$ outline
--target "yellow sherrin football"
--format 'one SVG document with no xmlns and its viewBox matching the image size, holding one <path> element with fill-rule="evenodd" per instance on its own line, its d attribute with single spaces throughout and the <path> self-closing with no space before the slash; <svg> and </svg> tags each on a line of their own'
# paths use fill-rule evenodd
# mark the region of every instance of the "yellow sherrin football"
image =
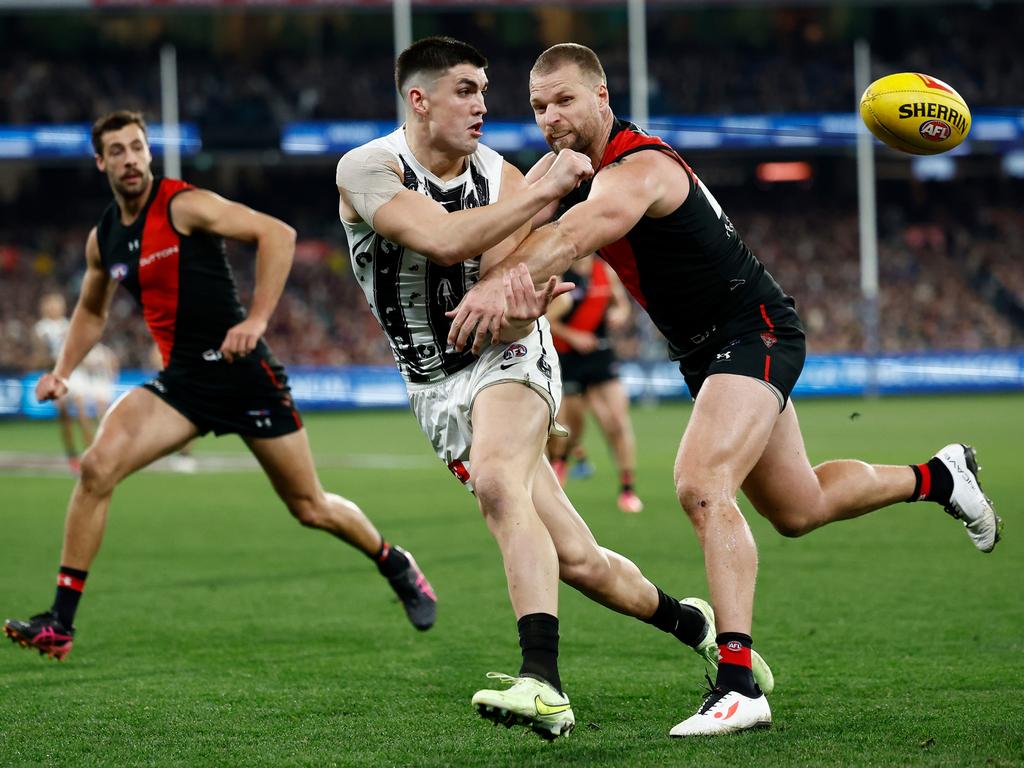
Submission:
<svg viewBox="0 0 1024 768">
<path fill-rule="evenodd" d="M 877 138 L 894 149 L 917 155 L 933 155 L 947 151 L 959 145 L 967 135 L 971 126 L 970 110 L 961 96 L 948 84 L 930 76 L 918 73 L 899 73 L 882 77 L 869 85 L 860 100 L 860 114 L 866 125 Z"/>
</svg>

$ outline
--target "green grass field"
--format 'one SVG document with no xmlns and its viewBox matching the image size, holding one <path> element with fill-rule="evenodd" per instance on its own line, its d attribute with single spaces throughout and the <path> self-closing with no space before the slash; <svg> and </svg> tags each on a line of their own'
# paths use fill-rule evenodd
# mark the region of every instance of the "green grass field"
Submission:
<svg viewBox="0 0 1024 768">
<path fill-rule="evenodd" d="M 408 412 L 309 415 L 307 423 L 326 487 L 358 500 L 387 537 L 412 549 L 440 595 L 438 625 L 423 635 L 412 630 L 385 583 L 363 556 L 328 536 L 296 525 L 256 470 L 185 475 L 145 472 L 127 480 L 114 496 L 108 533 L 78 613 L 75 651 L 63 665 L 4 643 L 0 649 L 0 765 L 637 766 L 1024 765 L 1024 522 L 1018 512 L 1023 485 L 1024 395 L 958 398 L 804 401 L 798 406 L 812 461 L 854 456 L 879 463 L 921 461 L 948 441 L 971 441 L 979 448 L 983 483 L 1006 522 L 1005 539 L 991 556 L 976 552 L 956 523 L 934 505 L 903 505 L 789 541 L 749 513 L 761 556 L 754 643 L 775 669 L 772 730 L 713 740 L 670 740 L 667 730 L 701 702 L 702 669 L 696 656 L 670 637 L 562 589 L 561 671 L 579 722 L 571 737 L 548 745 L 526 731 L 496 728 L 478 719 L 468 703 L 489 670 L 515 672 L 520 654 L 499 556 L 472 499 L 433 457 Z M 648 508 L 639 516 L 624 516 L 615 509 L 615 477 L 594 429 L 587 441 L 600 472 L 592 480 L 571 482 L 568 490 L 602 542 L 633 558 L 654 582 L 676 596 L 706 593 L 700 549 L 674 497 L 670 467 L 689 407 L 674 405 L 635 410 L 640 449 L 638 486 Z M 7 473 L 0 476 L 0 614 L 21 617 L 50 606 L 70 477 Z M 57 452 L 54 424 L 0 423 L 0 451 Z M 235 437 L 200 442 L 198 457 L 245 451 Z"/>
</svg>

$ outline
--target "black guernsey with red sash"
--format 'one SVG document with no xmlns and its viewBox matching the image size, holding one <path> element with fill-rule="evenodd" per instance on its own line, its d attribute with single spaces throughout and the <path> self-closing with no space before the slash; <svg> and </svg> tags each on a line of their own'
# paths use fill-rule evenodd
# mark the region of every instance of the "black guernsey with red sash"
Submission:
<svg viewBox="0 0 1024 768">
<path fill-rule="evenodd" d="M 157 378 L 143 385 L 192 421 L 200 431 L 271 437 L 287 434 L 301 428 L 301 420 L 292 403 L 286 375 L 262 338 L 251 353 L 228 364 L 219 351 L 228 330 L 245 318 L 222 237 L 198 230 L 186 236 L 174 227 L 170 205 L 176 195 L 196 188 L 180 180 L 156 178 L 144 207 L 132 223 L 124 226 L 116 200 L 109 205 L 97 226 L 97 239 L 103 268 L 111 278 L 121 283 L 140 305 L 149 330 L 160 351 L 164 367 Z"/>
<path fill-rule="evenodd" d="M 165 368 L 199 365 L 209 350 L 218 350 L 228 330 L 245 318 L 228 261 L 223 238 L 199 231 L 184 236 L 176 230 L 170 215 L 170 205 L 175 196 L 194 187 L 184 181 L 156 178 L 145 206 L 132 224 L 123 226 L 117 202 L 111 202 L 96 228 L 103 268 L 132 295 L 141 307 L 148 328 L 159 348 Z"/>
<path fill-rule="evenodd" d="M 600 260 L 594 259 L 592 269 L 589 275 L 584 275 L 571 268 L 563 275 L 563 280 L 574 283 L 575 287 L 570 295 L 573 301 L 571 309 L 561 320 L 562 324 L 575 329 L 592 333 L 599 339 L 601 347 L 608 347 L 608 332 L 606 320 L 607 311 L 613 296 L 610 282 L 606 271 L 607 267 Z M 554 345 L 560 356 L 573 351 L 571 345 L 553 331 Z"/>
<path fill-rule="evenodd" d="M 802 370 L 806 353 L 804 331 L 792 300 L 753 255 L 707 188 L 674 149 L 659 137 L 649 135 L 632 124 L 616 120 L 597 172 L 639 151 L 660 151 L 681 167 L 689 184 L 688 196 L 677 209 L 662 218 L 643 217 L 624 237 L 598 250 L 669 342 L 670 356 L 677 361 L 694 399 L 711 374 L 724 373 L 753 377 L 768 384 L 778 397 L 780 409 L 784 408 Z M 563 200 L 563 211 L 586 199 L 592 186 L 589 181 Z"/>
<path fill-rule="evenodd" d="M 616 120 L 597 172 L 631 154 L 642 151 L 659 151 L 681 166 L 690 185 L 687 198 L 675 211 L 661 218 L 643 217 L 624 237 L 598 250 L 601 257 L 614 269 L 626 287 L 681 357 L 698 347 L 746 308 L 790 300 L 745 244 L 717 202 L 679 154 L 659 137 L 649 135 L 629 122 Z M 562 201 L 565 210 L 587 198 L 591 185 L 588 181 Z"/>
</svg>

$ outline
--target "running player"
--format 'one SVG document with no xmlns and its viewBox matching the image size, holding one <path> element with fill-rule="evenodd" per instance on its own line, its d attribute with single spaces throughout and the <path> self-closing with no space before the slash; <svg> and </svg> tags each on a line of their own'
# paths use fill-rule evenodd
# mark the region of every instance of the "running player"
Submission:
<svg viewBox="0 0 1024 768">
<path fill-rule="evenodd" d="M 1001 521 L 979 486 L 974 449 L 962 444 L 947 445 L 925 464 L 884 467 L 846 459 L 810 466 L 790 394 L 805 360 L 804 332 L 792 301 L 758 262 L 708 189 L 669 144 L 613 116 L 604 71 L 595 53 L 582 45 L 560 43 L 541 54 L 530 73 L 530 95 L 536 121 L 556 154 L 569 150 L 586 153 L 598 172 L 563 202 L 570 207 L 556 222 L 533 231 L 516 253 L 474 287 L 453 316 L 450 339 L 458 350 L 472 337 L 474 349 L 483 347 L 488 329 L 500 324 L 504 309 L 504 276 L 527 263 L 534 281 L 564 273 L 573 260 L 598 250 L 669 341 L 695 402 L 675 463 L 675 489 L 704 549 L 707 578 L 718 621 L 720 662 L 715 684 L 696 714 L 670 729 L 671 736 L 714 735 L 769 725 L 771 709 L 751 673 L 751 627 L 757 556 L 754 540 L 735 500 L 740 487 L 755 508 L 785 536 L 800 536 L 830 522 L 856 517 L 900 501 L 934 501 L 963 523 L 974 546 L 989 553 L 999 540 Z M 551 153 L 537 173 L 556 160 Z"/>
<path fill-rule="evenodd" d="M 66 315 L 66 303 L 63 295 L 57 291 L 44 294 L 40 301 L 40 318 L 34 326 L 34 333 L 45 351 L 46 365 L 51 366 L 55 363 L 69 328 L 69 321 Z M 61 437 L 68 465 L 71 471 L 77 474 L 80 467 L 79 453 L 75 445 L 74 432 L 74 421 L 77 419 L 82 435 L 84 451 L 92 441 L 95 430 L 86 410 L 74 402 L 74 396 L 66 396 L 56 399 L 54 403 L 57 413 Z M 69 405 L 76 405 L 74 419 Z M 82 374 L 77 374 L 78 381 L 82 381 Z"/>
<path fill-rule="evenodd" d="M 178 180 L 153 178 L 145 121 L 139 113 L 120 111 L 99 118 L 91 131 L 98 169 L 106 174 L 115 198 L 86 240 L 87 267 L 79 299 L 53 371 L 43 376 L 35 390 L 40 402 L 65 395 L 68 375 L 101 337 L 114 291 L 120 283 L 138 300 L 150 331 L 162 352 L 164 368 L 154 379 L 124 395 L 104 417 L 95 442 L 83 456 L 80 477 L 69 502 L 55 601 L 50 609 L 25 621 L 8 619 L 3 630 L 12 640 L 61 660 L 72 649 L 74 616 L 89 571 L 103 537 L 110 499 L 118 482 L 203 433 L 238 434 L 257 458 L 283 502 L 302 525 L 323 529 L 356 547 L 373 560 L 399 596 L 413 625 L 424 631 L 435 621 L 435 595 L 410 554 L 386 542 L 355 503 L 322 489 L 316 473 L 305 430 L 292 401 L 285 372 L 261 338 L 283 288 L 291 264 L 296 233 L 283 222 Z M 248 315 L 241 306 L 224 250 L 224 237 L 257 244 L 257 266 L 253 302 Z"/>
<path fill-rule="evenodd" d="M 617 503 L 623 513 L 640 513 L 644 505 L 634 489 L 635 459 L 635 439 L 629 412 L 629 399 L 618 373 L 618 364 L 608 335 L 609 327 L 620 327 L 627 322 L 631 311 L 629 299 L 616 275 L 599 259 L 589 256 L 575 262 L 562 278 L 576 285 L 573 290 L 554 299 L 547 312 L 562 370 L 563 397 L 557 420 L 570 432 L 568 437 L 552 436 L 549 440 L 549 452 L 553 467 L 564 485 L 568 461 L 581 446 L 587 407 L 591 409 L 613 454 L 619 472 L 620 486 Z"/>
<path fill-rule="evenodd" d="M 644 620 L 693 647 L 709 662 L 717 663 L 714 618 L 707 603 L 695 598 L 677 602 L 648 581 L 631 561 L 600 546 L 567 499 L 542 452 L 561 397 L 558 362 L 547 321 L 528 321 L 491 329 L 500 342 L 479 356 L 447 347 L 447 315 L 474 284 L 523 239 L 533 215 L 568 192 L 592 171 L 584 156 L 566 152 L 535 182 L 527 186 L 520 172 L 480 142 L 485 112 L 486 59 L 471 46 L 449 38 L 427 38 L 412 45 L 397 58 L 396 85 L 405 102 L 405 126 L 346 154 L 338 164 L 339 212 L 349 243 L 354 274 L 390 343 L 398 366 L 406 380 L 413 411 L 440 459 L 459 480 L 471 488 L 502 554 L 510 598 L 517 620 L 523 662 L 517 676 L 489 675 L 509 685 L 508 690 L 480 690 L 471 701 L 484 718 L 526 725 L 547 739 L 570 731 L 576 720 L 558 675 L 558 577 L 609 608 Z M 505 282 L 511 318 L 541 316 L 556 287 L 554 277 L 537 293 L 524 269 Z M 761 683 L 771 686 L 771 671 L 757 658 Z"/>
</svg>

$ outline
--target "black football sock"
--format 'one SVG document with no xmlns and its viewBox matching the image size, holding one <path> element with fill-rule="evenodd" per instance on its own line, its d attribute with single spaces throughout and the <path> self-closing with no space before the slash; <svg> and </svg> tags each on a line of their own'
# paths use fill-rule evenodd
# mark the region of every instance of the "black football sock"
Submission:
<svg viewBox="0 0 1024 768">
<path fill-rule="evenodd" d="M 938 457 L 934 457 L 926 463 L 918 465 L 910 465 L 915 475 L 915 489 L 908 502 L 921 501 L 930 501 L 945 505 L 949 504 L 953 488 L 953 478 L 947 466 Z"/>
<path fill-rule="evenodd" d="M 688 646 L 695 647 L 703 637 L 707 623 L 703 614 L 694 607 L 682 604 L 677 600 L 656 587 L 658 594 L 659 604 L 652 617 L 642 620 L 667 633 L 671 634 Z"/>
<path fill-rule="evenodd" d="M 408 559 L 404 553 L 398 548 L 383 540 L 382 541 L 381 547 L 373 557 L 381 574 L 388 578 L 395 576 L 407 569 L 410 564 Z"/>
<path fill-rule="evenodd" d="M 719 647 L 719 664 L 715 688 L 725 691 L 736 691 L 751 698 L 758 698 L 762 694 L 754 680 L 751 667 L 751 651 L 752 641 L 750 636 L 740 633 L 725 632 L 717 634 L 716 641 Z"/>
<path fill-rule="evenodd" d="M 62 565 L 59 570 L 55 599 L 51 609 L 61 623 L 69 630 L 72 626 L 74 618 L 85 584 L 86 577 L 88 572 L 67 567 Z"/>
<path fill-rule="evenodd" d="M 630 470 L 623 470 L 620 474 L 621 493 L 632 492 L 634 489 L 634 473 Z"/>
<path fill-rule="evenodd" d="M 526 614 L 518 620 L 519 641 L 521 646 L 523 659 L 519 675 L 538 678 L 550 684 L 561 693 L 562 688 L 557 665 L 559 634 L 558 635 L 559 621 L 557 617 L 543 613 Z"/>
</svg>

